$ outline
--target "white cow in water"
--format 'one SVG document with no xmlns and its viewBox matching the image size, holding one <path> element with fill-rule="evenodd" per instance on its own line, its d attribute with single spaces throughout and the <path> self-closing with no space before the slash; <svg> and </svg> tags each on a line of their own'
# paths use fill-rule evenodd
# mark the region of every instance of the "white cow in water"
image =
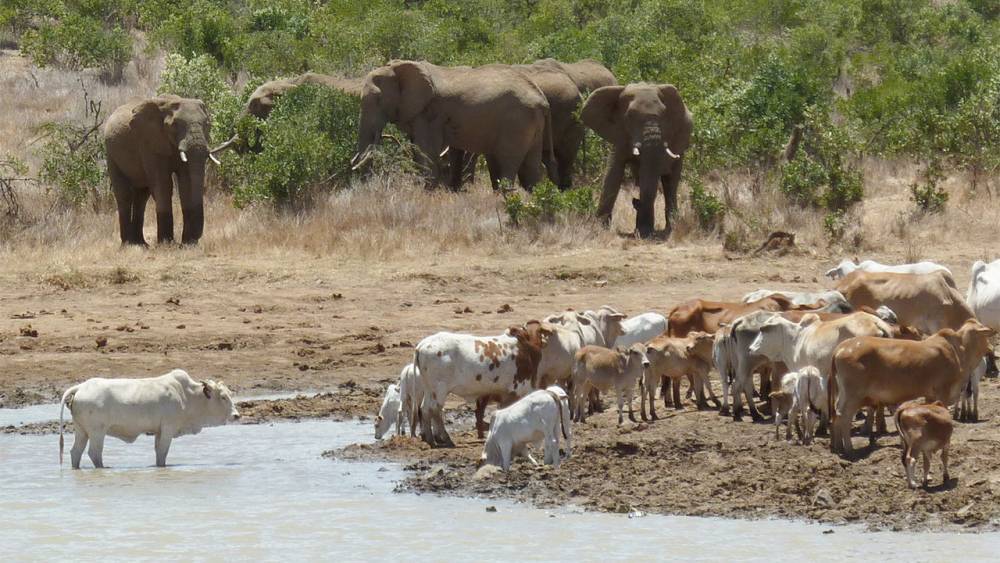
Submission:
<svg viewBox="0 0 1000 563">
<path fill-rule="evenodd" d="M 626 348 L 636 343 L 645 343 L 667 331 L 667 318 L 663 315 L 652 311 L 634 316 L 620 321 L 621 333 L 614 342 L 613 348 L 621 347 Z"/>
<path fill-rule="evenodd" d="M 944 266 L 930 261 L 923 261 L 915 263 L 896 265 L 887 265 L 871 260 L 866 260 L 858 264 L 851 260 L 844 259 L 838 266 L 827 271 L 825 275 L 832 280 L 839 280 L 856 270 L 871 272 L 910 274 L 927 274 L 939 271 L 947 272 L 947 279 L 951 282 L 948 284 L 954 287 L 953 275 L 950 270 Z"/>
<path fill-rule="evenodd" d="M 103 468 L 103 445 L 106 434 L 132 444 L 140 434 L 155 435 L 156 466 L 164 466 L 172 438 L 199 433 L 204 427 L 221 425 L 240 417 L 228 388 L 223 384 L 207 380 L 198 382 L 182 370 L 176 369 L 162 376 L 140 379 L 115 379 L 93 378 L 68 389 L 62 397 L 60 412 L 60 464 L 63 456 L 64 409 L 68 406 L 72 415 L 75 429 L 75 440 L 71 451 L 72 467 L 79 470 L 83 451 L 89 442 L 88 454 L 95 467 Z"/>
<path fill-rule="evenodd" d="M 416 425 L 421 421 L 420 412 L 420 406 L 423 400 L 424 392 L 417 368 L 411 363 L 405 366 L 401 372 L 398 384 L 392 384 L 387 387 L 379 413 L 375 420 L 375 439 L 381 439 L 390 428 L 395 424 L 397 435 L 404 435 L 403 421 L 408 421 L 411 436 L 415 436 Z"/>
<path fill-rule="evenodd" d="M 564 390 L 558 386 L 551 386 L 543 390 L 536 390 L 509 406 L 496 411 L 481 455 L 480 464 L 496 465 L 508 472 L 514 457 L 526 454 L 533 463 L 537 463 L 526 451 L 526 446 L 542 444 L 544 453 L 544 463 L 558 467 L 561 461 L 559 449 L 560 434 L 565 441 L 565 450 L 567 458 L 571 455 L 572 445 L 572 437 L 568 398 Z"/>
<path fill-rule="evenodd" d="M 377 440 L 382 438 L 385 433 L 395 424 L 396 428 L 396 434 L 402 435 L 402 405 L 399 385 L 395 384 L 390 384 L 386 389 L 380 410 L 375 420 L 375 437 Z"/>
</svg>

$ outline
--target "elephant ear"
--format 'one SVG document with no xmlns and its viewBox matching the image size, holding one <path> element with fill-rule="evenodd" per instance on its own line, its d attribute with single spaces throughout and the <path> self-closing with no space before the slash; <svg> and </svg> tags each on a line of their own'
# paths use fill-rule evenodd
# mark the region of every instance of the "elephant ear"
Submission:
<svg viewBox="0 0 1000 563">
<path fill-rule="evenodd" d="M 436 94 L 432 78 L 423 64 L 411 61 L 392 62 L 391 66 L 398 80 L 400 94 L 398 118 L 401 123 L 409 122 L 421 112 Z"/>
<path fill-rule="evenodd" d="M 161 96 L 144 100 L 133 109 L 131 127 L 140 134 L 147 146 L 154 147 L 154 152 L 160 154 L 170 154 L 174 150 L 171 145 L 174 141 L 169 125 L 173 117 L 171 106 L 172 100 Z"/>
<path fill-rule="evenodd" d="M 669 141 L 670 148 L 677 154 L 681 154 L 688 149 L 692 127 L 691 119 L 686 107 L 676 87 L 671 84 L 665 84 L 658 87 L 659 98 L 666 108 L 664 117 L 666 122 L 661 130 L 673 132 Z"/>
<path fill-rule="evenodd" d="M 622 137 L 624 132 L 618 116 L 618 101 L 625 86 L 606 86 L 594 90 L 590 95 L 581 110 L 581 119 L 585 125 L 593 130 L 606 141 L 617 144 Z"/>
</svg>

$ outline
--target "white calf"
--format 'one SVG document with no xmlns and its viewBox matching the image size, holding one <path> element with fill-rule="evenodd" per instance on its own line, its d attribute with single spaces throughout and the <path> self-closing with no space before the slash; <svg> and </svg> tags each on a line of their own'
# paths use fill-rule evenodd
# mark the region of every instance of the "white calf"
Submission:
<svg viewBox="0 0 1000 563">
<path fill-rule="evenodd" d="M 396 433 L 402 435 L 401 418 L 401 404 L 400 389 L 397 384 L 390 384 L 386 389 L 379 413 L 375 419 L 375 438 L 380 440 L 394 423 L 396 427 Z"/>
<path fill-rule="evenodd" d="M 509 470 L 513 458 L 522 455 L 526 455 L 537 464 L 525 450 L 528 445 L 542 443 L 544 453 L 544 463 L 558 467 L 561 462 L 559 450 L 560 434 L 565 439 L 567 459 L 571 454 L 572 446 L 571 422 L 569 416 L 568 397 L 561 387 L 551 386 L 543 390 L 534 391 L 508 407 L 496 410 L 479 464 L 499 465 L 505 472 Z"/>
</svg>

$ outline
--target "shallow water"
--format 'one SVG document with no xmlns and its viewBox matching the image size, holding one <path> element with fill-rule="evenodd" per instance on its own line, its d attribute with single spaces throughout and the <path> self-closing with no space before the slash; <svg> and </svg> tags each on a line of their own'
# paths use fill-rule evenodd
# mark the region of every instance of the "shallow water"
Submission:
<svg viewBox="0 0 1000 563">
<path fill-rule="evenodd" d="M 20 408 L 0 408 L 0 427 L 11 426 L 17 426 L 54 421 L 58 421 L 60 404 L 56 403 L 47 403 L 45 404 L 33 405 Z M 299 392 L 282 392 L 253 395 L 239 395 L 235 398 L 236 402 L 255 400 L 278 400 L 295 398 L 301 396 L 312 396 L 316 392 Z M 65 415 L 67 420 L 70 415 L 68 410 Z"/>
<path fill-rule="evenodd" d="M 831 527 L 784 521 L 743 521 L 708 518 L 650 516 L 638 518 L 564 510 L 546 511 L 503 502 L 392 493 L 403 472 L 392 464 L 338 462 L 320 458 L 321 451 L 372 439 L 371 424 L 314 421 L 214 428 L 174 440 L 166 468 L 155 468 L 152 438 L 144 437 L 130 445 L 108 438 L 104 458 L 110 469 L 93 471 L 85 454 L 83 471 L 71 471 L 68 459 L 72 436 L 67 436 L 66 465 L 58 465 L 58 439 L 54 436 L 0 435 L 0 560 L 45 558 L 100 559 L 294 559 L 372 560 L 390 557 L 408 560 L 440 560 L 462 556 L 488 559 L 605 560 L 683 558 L 687 560 L 842 560 L 848 557 L 882 560 L 931 561 L 948 559 L 993 560 L 1000 545 L 1000 534 L 981 535 L 865 533 L 855 528 L 837 527 L 834 534 L 822 534 Z M 497 505 L 497 513 L 486 513 L 486 505 Z"/>
</svg>

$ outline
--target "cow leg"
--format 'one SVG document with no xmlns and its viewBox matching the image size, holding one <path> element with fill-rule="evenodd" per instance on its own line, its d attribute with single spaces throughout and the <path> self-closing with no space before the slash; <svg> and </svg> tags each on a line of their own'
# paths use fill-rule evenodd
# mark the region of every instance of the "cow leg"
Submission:
<svg viewBox="0 0 1000 563">
<path fill-rule="evenodd" d="M 753 390 L 752 378 L 746 382 L 747 384 L 744 389 L 744 393 L 747 400 L 747 405 L 751 415 L 752 419 L 756 422 L 763 420 L 763 417 L 758 410 L 753 398 Z"/>
<path fill-rule="evenodd" d="M 433 409 L 436 408 L 429 405 L 422 404 L 420 407 L 421 423 L 421 436 L 423 441 L 431 446 L 435 446 L 435 440 L 433 434 Z"/>
<path fill-rule="evenodd" d="M 651 420 L 657 421 L 658 417 L 655 412 L 655 376 L 650 376 L 648 384 L 645 391 L 647 393 L 649 402 L 649 412 Z"/>
<path fill-rule="evenodd" d="M 730 382 L 726 373 L 720 372 L 720 382 L 722 390 L 722 400 L 723 402 L 719 412 L 720 416 L 728 416 L 730 413 Z"/>
<path fill-rule="evenodd" d="M 623 416 L 624 396 L 620 389 L 616 390 L 617 400 L 618 423 L 619 425 L 623 423 Z"/>
<path fill-rule="evenodd" d="M 930 455 L 926 452 L 922 452 L 923 469 L 922 486 L 927 487 L 929 483 L 930 465 Z"/>
<path fill-rule="evenodd" d="M 166 467 L 166 459 L 172 440 L 172 436 L 162 431 L 155 436 L 156 465 L 159 467 Z"/>
<path fill-rule="evenodd" d="M 671 379 L 666 376 L 661 376 L 661 395 L 664 404 L 664 408 L 668 408 L 672 406 L 671 393 Z"/>
<path fill-rule="evenodd" d="M 104 439 L 105 437 L 104 433 L 94 432 L 89 435 L 90 444 L 89 445 L 88 454 L 95 468 L 104 468 L 102 456 Z"/>
<path fill-rule="evenodd" d="M 646 395 L 647 397 L 646 388 L 647 386 L 645 380 L 645 376 L 640 382 L 640 388 L 639 392 L 640 398 L 640 414 L 641 420 L 645 422 L 649 421 L 646 411 Z"/>
<path fill-rule="evenodd" d="M 625 391 L 626 398 L 628 407 L 628 416 L 631 422 L 636 422 L 633 409 L 634 389 L 634 385 L 629 385 Z"/>
<path fill-rule="evenodd" d="M 484 439 L 484 429 L 486 425 L 484 418 L 485 414 L 485 410 L 488 403 L 488 398 L 481 398 L 477 400 L 475 410 L 475 422 L 478 439 Z"/>
<path fill-rule="evenodd" d="M 694 377 L 691 373 L 687 375 L 688 378 L 689 386 L 685 394 L 685 400 L 691 400 L 692 396 L 696 396 L 695 388 L 694 383 Z"/>
<path fill-rule="evenodd" d="M 875 408 L 876 423 L 876 427 L 877 435 L 883 435 L 887 434 L 887 428 L 885 416 L 884 407 L 880 405 Z"/>
<path fill-rule="evenodd" d="M 774 413 L 775 431 L 775 440 L 780 442 L 780 429 L 782 418 L 782 414 L 780 409 L 776 408 Z"/>
<path fill-rule="evenodd" d="M 672 398 L 674 405 L 675 410 L 683 410 L 683 404 L 680 397 L 680 378 L 677 379 L 671 378 Z"/>
<path fill-rule="evenodd" d="M 943 483 L 945 486 L 949 482 L 950 478 L 948 466 L 949 456 L 948 448 L 946 445 L 941 451 L 941 457 L 943 468 Z"/>
<path fill-rule="evenodd" d="M 451 448 L 456 447 L 445 427 L 445 423 L 443 415 L 443 408 L 439 406 L 432 411 L 432 431 L 436 445 Z"/>
<path fill-rule="evenodd" d="M 85 447 L 86 448 L 88 440 L 88 434 L 78 425 L 75 431 L 75 436 L 74 443 L 71 450 L 71 460 L 73 469 L 80 469 L 80 464 Z"/>
</svg>

